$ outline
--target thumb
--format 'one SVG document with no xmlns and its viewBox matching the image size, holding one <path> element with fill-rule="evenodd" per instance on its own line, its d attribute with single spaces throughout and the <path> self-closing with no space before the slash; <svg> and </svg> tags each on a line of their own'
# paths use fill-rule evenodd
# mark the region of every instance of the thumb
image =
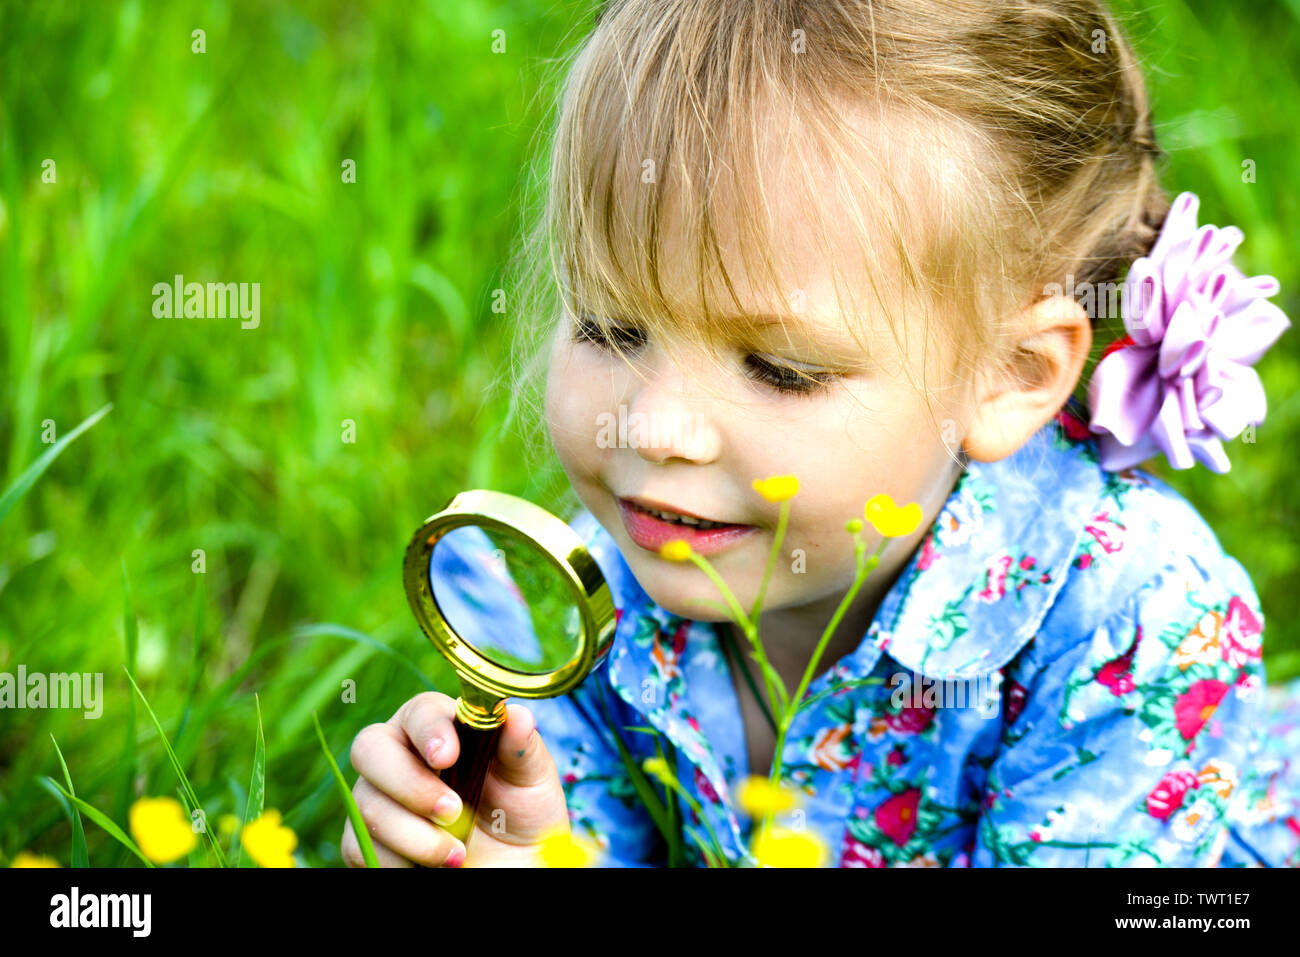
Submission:
<svg viewBox="0 0 1300 957">
<path fill-rule="evenodd" d="M 528 787 L 540 784 L 556 774 L 554 762 L 541 739 L 540 733 L 536 729 L 535 718 L 527 707 L 517 704 L 508 704 L 506 721 L 499 741 L 495 773 L 506 784 L 519 787 Z"/>
</svg>

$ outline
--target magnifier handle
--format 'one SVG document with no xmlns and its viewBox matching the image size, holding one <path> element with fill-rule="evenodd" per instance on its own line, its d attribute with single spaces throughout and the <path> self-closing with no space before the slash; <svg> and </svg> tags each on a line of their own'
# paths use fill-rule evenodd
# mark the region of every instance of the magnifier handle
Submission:
<svg viewBox="0 0 1300 957">
<path fill-rule="evenodd" d="M 460 797 L 463 807 L 461 814 L 446 830 L 467 846 L 472 833 L 487 774 L 498 747 L 504 724 L 500 724 L 490 729 L 474 728 L 456 715 L 452 722 L 459 741 L 459 757 L 455 764 L 441 771 L 440 778 Z"/>
</svg>

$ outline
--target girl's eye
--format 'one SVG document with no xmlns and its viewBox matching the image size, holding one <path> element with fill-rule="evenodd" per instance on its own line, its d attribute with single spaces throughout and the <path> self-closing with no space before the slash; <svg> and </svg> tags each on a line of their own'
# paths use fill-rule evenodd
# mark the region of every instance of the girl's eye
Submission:
<svg viewBox="0 0 1300 957">
<path fill-rule="evenodd" d="M 820 390 L 837 377 L 836 372 L 805 370 L 773 361 L 756 354 L 748 354 L 744 360 L 750 377 L 784 394 L 808 395 Z M 606 351 L 614 351 L 615 343 L 620 350 L 635 351 L 646 345 L 649 340 L 645 332 L 634 327 L 600 322 L 588 313 L 578 314 L 574 336 L 574 341 L 587 342 Z"/>
<path fill-rule="evenodd" d="M 606 350 L 612 350 L 616 344 L 620 349 L 634 351 L 645 345 L 648 340 L 644 332 L 636 328 L 614 325 L 603 326 L 587 313 L 578 316 L 574 337 L 575 341 L 584 341 Z"/>
<path fill-rule="evenodd" d="M 836 378 L 836 374 L 831 372 L 804 370 L 772 362 L 758 355 L 750 354 L 744 359 L 752 377 L 772 387 L 781 393 L 807 395 L 823 389 L 827 384 Z"/>
</svg>

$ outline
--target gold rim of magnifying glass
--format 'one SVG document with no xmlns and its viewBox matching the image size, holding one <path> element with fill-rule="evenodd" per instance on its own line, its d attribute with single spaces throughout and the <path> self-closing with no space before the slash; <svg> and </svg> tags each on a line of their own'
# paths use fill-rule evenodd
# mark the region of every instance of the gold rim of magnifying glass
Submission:
<svg viewBox="0 0 1300 957">
<path fill-rule="evenodd" d="M 471 490 L 458 493 L 442 510 L 426 519 L 409 542 L 402 567 L 406 594 L 419 625 L 441 653 L 453 663 L 463 684 L 496 699 L 511 697 L 537 698 L 561 695 L 581 683 L 594 665 L 608 652 L 615 629 L 615 612 L 607 580 L 580 537 L 558 517 L 525 499 L 492 490 Z M 579 611 L 581 628 L 577 653 L 559 668 L 540 674 L 523 672 L 497 664 L 455 633 L 439 609 L 431 586 L 429 574 L 431 552 L 439 539 L 457 527 L 477 525 L 520 534 L 539 549 L 558 571 L 574 598 Z M 497 701 L 474 702 L 489 711 Z"/>
</svg>

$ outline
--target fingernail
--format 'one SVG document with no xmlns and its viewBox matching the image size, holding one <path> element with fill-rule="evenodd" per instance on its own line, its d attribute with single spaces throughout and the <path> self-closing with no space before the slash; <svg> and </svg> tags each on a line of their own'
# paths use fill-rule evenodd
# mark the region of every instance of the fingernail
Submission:
<svg viewBox="0 0 1300 957">
<path fill-rule="evenodd" d="M 433 809 L 433 816 L 440 825 L 450 825 L 460 816 L 461 803 L 456 795 L 448 795 L 437 801 Z"/>
<path fill-rule="evenodd" d="M 435 737 L 427 744 L 426 753 L 428 762 L 432 764 L 436 760 L 437 754 L 444 742 L 443 737 Z"/>
<path fill-rule="evenodd" d="M 448 867 L 460 868 L 463 864 L 466 857 L 466 853 L 463 847 L 458 847 L 450 853 L 445 862 Z"/>
</svg>

